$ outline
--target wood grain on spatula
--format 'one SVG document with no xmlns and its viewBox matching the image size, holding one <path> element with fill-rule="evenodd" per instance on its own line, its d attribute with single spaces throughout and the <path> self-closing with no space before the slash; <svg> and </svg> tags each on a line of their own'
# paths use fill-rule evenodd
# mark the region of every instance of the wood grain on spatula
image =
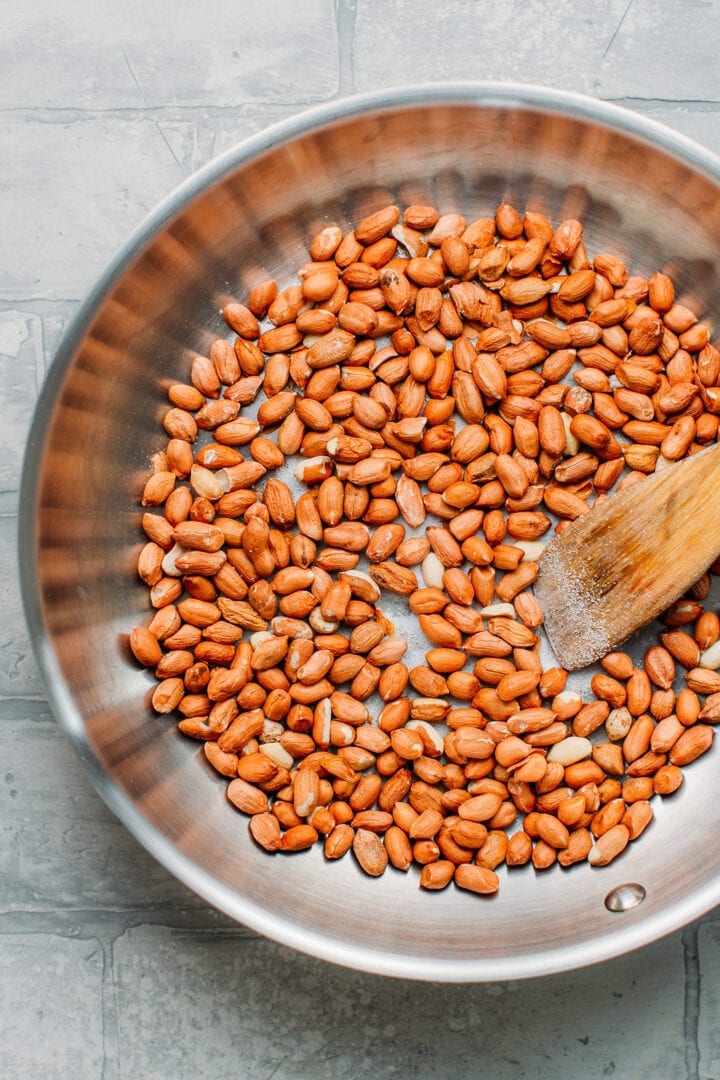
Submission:
<svg viewBox="0 0 720 1080">
<path fill-rule="evenodd" d="M 613 496 L 578 519 L 548 544 L 540 558 L 535 593 L 545 613 L 545 628 L 558 661 L 572 671 L 601 657 L 665 610 L 692 585 L 720 555 L 720 445 L 715 445 L 667 468 Z"/>
</svg>

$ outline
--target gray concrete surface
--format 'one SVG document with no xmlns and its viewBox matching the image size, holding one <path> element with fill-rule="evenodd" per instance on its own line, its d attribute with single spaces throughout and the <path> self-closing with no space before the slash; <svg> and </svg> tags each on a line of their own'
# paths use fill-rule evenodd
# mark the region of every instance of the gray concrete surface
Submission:
<svg viewBox="0 0 720 1080">
<path fill-rule="evenodd" d="M 232 1080 L 352 1080 L 356 1078 L 472 1078 L 712 1080 L 720 1076 L 720 916 L 717 912 L 661 942 L 603 966 L 526 983 L 455 987 L 411 984 L 336 969 L 267 942 L 209 910 L 146 855 L 104 807 L 51 716 L 25 631 L 14 565 L 20 465 L 34 399 L 64 327 L 85 292 L 126 234 L 183 177 L 246 135 L 314 103 L 385 85 L 448 78 L 518 79 L 585 91 L 649 114 L 720 152 L 720 87 L 717 74 L 720 16 L 719 0 L 515 0 L 264 0 L 176 1 L 4 0 L 0 44 L 0 210 L 0 570 L 3 586 L 0 652 L 0 1072 L 1 1080 Z"/>
</svg>

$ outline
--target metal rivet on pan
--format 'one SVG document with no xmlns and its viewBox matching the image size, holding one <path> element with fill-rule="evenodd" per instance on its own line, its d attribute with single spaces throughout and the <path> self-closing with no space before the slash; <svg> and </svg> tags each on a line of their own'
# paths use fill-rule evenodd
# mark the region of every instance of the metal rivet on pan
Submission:
<svg viewBox="0 0 720 1080">
<path fill-rule="evenodd" d="M 605 898 L 605 905 L 607 909 L 613 912 L 622 912 L 627 911 L 635 907 L 642 902 L 646 895 L 646 890 L 642 885 L 635 883 L 627 883 L 617 887 L 609 892 Z"/>
</svg>

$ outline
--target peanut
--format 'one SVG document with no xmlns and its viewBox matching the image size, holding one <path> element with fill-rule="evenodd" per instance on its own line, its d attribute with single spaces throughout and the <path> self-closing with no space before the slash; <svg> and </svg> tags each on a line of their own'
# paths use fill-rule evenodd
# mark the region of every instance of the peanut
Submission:
<svg viewBox="0 0 720 1080">
<path fill-rule="evenodd" d="M 709 576 L 665 613 L 666 630 L 637 667 L 626 653 L 610 652 L 591 681 L 592 701 L 566 687 L 567 671 L 543 668 L 538 656 L 544 614 L 531 591 L 546 533 L 592 511 L 592 502 L 716 438 L 720 360 L 704 322 L 678 302 L 669 277 L 634 278 L 614 255 L 587 256 L 580 222 L 569 218 L 554 231 L 546 218 L 502 203 L 494 216 L 473 222 L 421 206 L 381 207 L 344 235 L 331 223 L 314 236 L 299 281 L 280 292 L 270 279 L 222 311 L 235 340 L 218 339 L 168 391 L 165 450 L 156 454 L 141 496 L 145 542 L 136 565 L 155 614 L 129 634 L 130 652 L 159 679 L 151 701 L 156 713 L 178 714 L 180 731 L 203 742 L 208 763 L 228 781 L 227 800 L 250 817 L 250 834 L 267 851 L 296 852 L 322 841 L 329 861 L 351 850 L 368 875 L 421 865 L 421 888 L 496 892 L 498 865 L 607 864 L 652 820 L 651 798 L 678 790 L 685 767 L 710 748 L 720 713 L 720 620 L 703 607 Z M 387 592 L 416 617 L 418 642 L 427 639 L 426 666 L 407 663 L 408 646 L 379 605 Z M 295 486 L 278 479 L 288 456 L 295 457 Z M 375 720 L 370 709 L 376 691 L 382 704 Z M 245 414 L 257 397 L 257 420 Z M 507 837 L 519 814 L 523 828 Z"/>
</svg>

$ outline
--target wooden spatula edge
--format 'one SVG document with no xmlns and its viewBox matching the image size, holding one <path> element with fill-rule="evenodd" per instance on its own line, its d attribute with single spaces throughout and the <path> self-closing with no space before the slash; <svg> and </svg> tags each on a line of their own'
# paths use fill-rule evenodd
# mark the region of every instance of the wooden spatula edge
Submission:
<svg viewBox="0 0 720 1080">
<path fill-rule="evenodd" d="M 558 661 L 569 670 L 575 670 L 603 656 L 664 611 L 690 587 L 720 555 L 720 443 L 660 471 L 613 496 L 577 520 L 548 544 L 540 558 L 535 594 L 545 613 L 544 627 Z"/>
</svg>

